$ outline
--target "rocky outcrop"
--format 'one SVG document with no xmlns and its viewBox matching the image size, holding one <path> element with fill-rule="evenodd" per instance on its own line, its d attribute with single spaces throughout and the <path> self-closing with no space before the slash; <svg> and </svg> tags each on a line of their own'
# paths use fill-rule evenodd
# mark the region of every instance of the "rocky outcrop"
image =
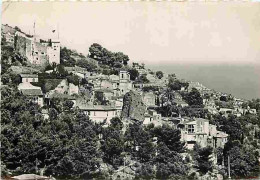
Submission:
<svg viewBox="0 0 260 180">
<path fill-rule="evenodd" d="M 146 107 L 145 106 L 143 102 L 142 103 L 142 98 L 140 94 L 139 94 L 135 92 L 131 91 L 127 93 L 126 93 L 123 100 L 123 106 L 121 116 L 122 120 L 123 119 L 127 118 L 128 119 L 140 121 L 144 121 L 145 117 L 145 115 L 144 117 Z"/>
</svg>

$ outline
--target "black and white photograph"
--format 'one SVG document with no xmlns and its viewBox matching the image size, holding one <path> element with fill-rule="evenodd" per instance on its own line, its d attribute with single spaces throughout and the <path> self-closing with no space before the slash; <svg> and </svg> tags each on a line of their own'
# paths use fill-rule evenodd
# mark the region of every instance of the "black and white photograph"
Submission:
<svg viewBox="0 0 260 180">
<path fill-rule="evenodd" d="M 4 0 L 1 4 L 1 134 L 1 154 L 0 179 L 7 180 L 156 180 L 219 180 L 234 179 L 253 180 L 260 179 L 260 2 L 240 0 L 235 1 L 199 0 L 131 1 L 118 0 L 60 1 L 22 1 Z"/>
</svg>

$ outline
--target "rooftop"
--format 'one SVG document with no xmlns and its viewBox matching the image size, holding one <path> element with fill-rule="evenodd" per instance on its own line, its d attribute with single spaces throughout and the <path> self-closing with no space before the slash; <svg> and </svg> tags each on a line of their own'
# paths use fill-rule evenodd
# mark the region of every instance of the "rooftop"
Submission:
<svg viewBox="0 0 260 180">
<path fill-rule="evenodd" d="M 76 98 L 76 97 L 66 94 L 58 93 L 54 92 L 56 93 L 49 94 L 45 97 L 48 98 L 53 98 L 64 99 L 75 100 Z"/>
<path fill-rule="evenodd" d="M 19 75 L 23 78 L 38 78 L 38 74 L 21 74 Z"/>
<path fill-rule="evenodd" d="M 35 179 L 39 180 L 43 180 L 50 179 L 50 178 L 46 176 L 42 176 L 35 174 L 22 174 L 24 175 L 15 176 L 11 177 L 11 179 L 22 180 L 37 180 Z"/>
<path fill-rule="evenodd" d="M 39 89 L 21 89 L 22 94 L 30 96 L 38 96 L 43 95 L 41 90 Z"/>
<path fill-rule="evenodd" d="M 81 104 L 77 106 L 80 108 L 78 109 L 84 110 L 88 110 L 92 111 L 94 110 L 99 111 L 103 111 L 116 110 L 116 108 L 111 106 L 101 105 L 91 105 L 85 104 Z"/>
</svg>

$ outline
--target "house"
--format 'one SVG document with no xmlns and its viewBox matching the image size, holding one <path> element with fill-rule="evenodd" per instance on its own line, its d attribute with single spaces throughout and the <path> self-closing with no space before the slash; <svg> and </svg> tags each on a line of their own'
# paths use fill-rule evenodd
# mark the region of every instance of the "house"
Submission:
<svg viewBox="0 0 260 180">
<path fill-rule="evenodd" d="M 21 89 L 21 91 L 23 95 L 31 97 L 32 101 L 37 104 L 41 107 L 43 106 L 43 94 L 41 90 L 42 89 Z"/>
<path fill-rule="evenodd" d="M 34 86 L 29 82 L 25 82 L 27 81 L 20 83 L 18 86 L 18 90 L 22 92 L 21 93 L 25 95 L 25 96 L 29 96 L 32 100 L 34 102 L 37 104 L 41 107 L 43 106 L 43 95 L 42 91 L 40 87 Z"/>
<path fill-rule="evenodd" d="M 30 82 L 28 83 L 34 82 L 38 82 L 38 75 L 36 74 L 20 74 L 20 76 L 22 80 L 22 82 Z"/>
<path fill-rule="evenodd" d="M 181 100 L 174 99 L 173 102 L 178 106 L 183 107 L 181 108 L 189 106 L 188 103 L 185 102 Z"/>
<path fill-rule="evenodd" d="M 68 86 L 69 90 L 68 88 L 68 94 L 71 95 L 75 94 L 79 94 L 79 86 L 72 84 L 74 83 L 69 83 L 69 88 Z"/>
<path fill-rule="evenodd" d="M 190 91 L 194 88 L 198 90 L 200 92 L 201 92 L 206 89 L 208 89 L 200 83 L 198 82 L 189 82 L 188 91 L 188 92 L 192 92 Z"/>
<path fill-rule="evenodd" d="M 116 97 L 114 100 L 113 97 L 112 98 L 113 100 L 110 101 L 112 105 L 114 105 L 116 109 L 117 113 L 117 114 L 120 118 L 123 106 L 123 96 L 118 96 L 120 97 Z"/>
<path fill-rule="evenodd" d="M 227 141 L 227 139 L 228 135 L 226 133 L 219 131 L 216 130 L 216 126 L 214 125 L 209 124 L 209 120 L 200 118 L 195 118 L 195 119 L 187 121 L 181 122 L 178 126 L 181 130 L 181 137 L 182 141 L 186 142 L 187 146 L 188 149 L 192 149 L 193 147 L 196 143 L 200 145 L 202 147 L 211 146 L 215 148 L 220 147 L 224 147 L 224 145 Z"/>
<path fill-rule="evenodd" d="M 142 95 L 142 99 L 145 105 L 148 106 L 155 106 L 156 98 L 155 94 L 152 92 L 146 92 L 148 93 L 143 93 Z"/>
<path fill-rule="evenodd" d="M 91 120 L 97 123 L 101 123 L 105 121 L 107 123 L 105 124 L 110 124 L 110 120 L 115 117 L 120 116 L 117 113 L 117 109 L 115 107 L 102 105 L 95 105 L 81 104 L 77 106 L 79 107 L 79 109 L 83 110 L 86 115 L 88 115 Z"/>
<path fill-rule="evenodd" d="M 247 111 L 251 114 L 257 114 L 257 113 L 256 109 L 250 109 Z"/>
<path fill-rule="evenodd" d="M 102 93 L 106 100 L 111 100 L 114 95 L 114 91 L 110 89 L 97 89 L 99 90 L 95 90 L 95 92 L 98 92 Z"/>
<path fill-rule="evenodd" d="M 69 89 L 67 80 L 65 79 L 46 79 L 45 88 L 46 94 L 60 93 L 61 94 L 68 94 L 68 89 Z"/>
<path fill-rule="evenodd" d="M 214 139 L 213 143 L 213 147 L 215 148 L 219 147 L 224 148 L 225 143 L 227 143 L 228 139 L 228 134 L 225 133 L 220 131 L 217 131 L 216 134 L 215 134 L 213 139 Z"/>
<path fill-rule="evenodd" d="M 46 94 L 49 95 L 55 93 L 66 94 L 71 95 L 80 93 L 79 92 L 79 88 L 78 86 L 68 82 L 67 79 L 46 79 L 45 88 Z"/>
<path fill-rule="evenodd" d="M 154 110 L 150 109 L 152 110 L 148 110 L 148 111 L 145 115 L 145 120 L 143 122 L 144 125 L 150 124 L 152 123 L 156 126 L 161 126 L 162 124 L 162 119 L 161 114 L 159 114 Z"/>
<path fill-rule="evenodd" d="M 80 77 L 81 78 L 86 78 L 90 76 L 91 76 L 91 72 L 88 72 L 86 68 L 83 68 L 75 66 L 76 67 L 64 67 L 65 70 L 69 73 L 71 73 Z"/>
<path fill-rule="evenodd" d="M 45 94 L 45 104 L 50 105 L 54 104 L 53 103 L 53 99 L 57 99 L 68 100 L 72 101 L 74 103 L 73 106 L 74 107 L 76 107 L 76 97 L 68 94 L 63 94 L 55 92 L 54 93 L 48 94 L 49 93 Z"/>
<path fill-rule="evenodd" d="M 222 115 L 227 117 L 228 115 L 233 114 L 234 110 L 235 109 L 225 108 L 220 108 L 219 111 L 219 113 L 223 114 Z"/>
<path fill-rule="evenodd" d="M 48 109 L 42 109 L 41 112 L 42 115 L 45 120 L 48 119 L 49 119 L 49 113 Z"/>
<path fill-rule="evenodd" d="M 155 76 L 152 74 L 148 73 L 146 76 L 146 77 L 149 81 L 151 83 L 155 83 L 157 81 L 157 77 L 156 79 Z"/>
</svg>

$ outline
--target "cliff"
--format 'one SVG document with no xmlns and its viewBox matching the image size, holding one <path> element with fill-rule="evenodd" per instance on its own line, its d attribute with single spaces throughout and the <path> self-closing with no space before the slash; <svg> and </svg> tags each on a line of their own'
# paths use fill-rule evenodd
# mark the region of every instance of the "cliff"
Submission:
<svg viewBox="0 0 260 180">
<path fill-rule="evenodd" d="M 141 95 L 138 94 L 138 93 L 131 91 L 127 93 L 126 93 L 123 99 L 123 106 L 121 116 L 122 119 L 126 119 L 125 118 L 133 120 L 144 121 L 145 117 L 145 115 L 144 117 L 146 107 L 142 101 Z"/>
</svg>

